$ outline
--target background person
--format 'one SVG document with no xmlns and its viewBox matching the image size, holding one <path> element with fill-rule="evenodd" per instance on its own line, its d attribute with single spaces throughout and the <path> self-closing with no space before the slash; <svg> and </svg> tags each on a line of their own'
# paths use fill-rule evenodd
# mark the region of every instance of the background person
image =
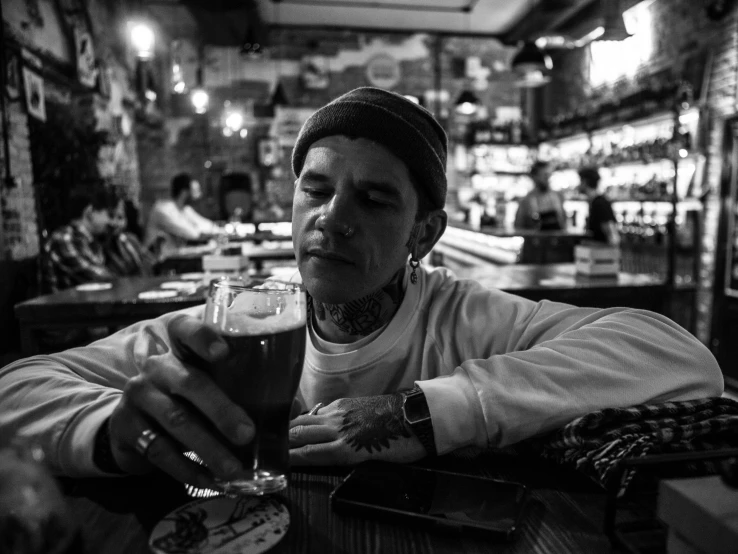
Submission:
<svg viewBox="0 0 738 554">
<path fill-rule="evenodd" d="M 54 231 L 43 246 L 43 271 L 44 291 L 53 292 L 89 282 L 109 281 L 116 276 L 107 266 L 103 245 L 111 220 L 111 209 L 116 201 L 115 197 L 108 189 L 101 187 L 94 190 L 82 189 L 72 192 L 67 204 L 67 211 L 70 216 L 70 222 Z"/>
<path fill-rule="evenodd" d="M 107 267 L 118 276 L 147 276 L 152 275 L 153 260 L 151 256 L 142 246 L 135 234 L 129 231 L 126 206 L 125 201 L 120 198 L 111 214 L 109 232 L 104 243 L 104 249 Z"/>
<path fill-rule="evenodd" d="M 189 241 L 201 240 L 217 234 L 219 229 L 217 224 L 196 212 L 191 205 L 202 197 L 201 185 L 188 174 L 183 173 L 175 176 L 171 183 L 171 198 L 156 201 L 149 214 L 145 232 L 144 247 L 153 252 L 160 258 L 165 257 L 170 253 L 185 245 Z"/>
<path fill-rule="evenodd" d="M 534 229 L 545 231 L 566 230 L 566 215 L 561 194 L 551 190 L 549 181 L 551 173 L 549 163 L 542 161 L 536 161 L 531 168 L 530 176 L 534 183 L 534 188 L 523 198 L 519 202 L 514 224 L 515 229 Z"/>
<path fill-rule="evenodd" d="M 592 235 L 592 240 L 612 246 L 620 246 L 620 236 L 617 226 L 617 221 L 610 202 L 599 190 L 600 174 L 596 167 L 583 167 L 578 172 L 580 180 L 579 191 L 585 195 L 589 202 L 589 211 L 587 221 L 587 229 Z"/>
<path fill-rule="evenodd" d="M 693 336 L 664 316 L 642 310 L 619 308 L 600 310 L 547 301 L 535 302 L 455 277 L 447 268 L 427 270 L 419 263 L 446 230 L 446 134 L 430 113 L 397 94 L 368 87 L 349 92 L 315 112 L 303 126 L 293 151 L 294 193 L 292 233 L 300 277 L 310 297 L 306 352 L 298 398 L 303 408 L 324 405 L 292 420 L 290 435 L 291 463 L 301 465 L 345 465 L 375 459 L 404 463 L 470 446 L 497 449 L 558 429 L 578 417 L 603 408 L 721 395 L 723 388 L 722 373 L 710 351 Z M 243 470 L 228 445 L 249 443 L 255 432 L 251 420 L 208 376 L 208 366 L 227 354 L 228 346 L 215 330 L 201 324 L 201 307 L 141 322 L 89 346 L 52 355 L 21 360 L 0 370 L 0 429 L 30 436 L 49 451 L 48 461 L 57 472 L 75 476 L 150 472 L 155 466 L 179 480 L 206 487 L 213 484 L 213 475 L 229 480 Z M 200 454 L 208 468 L 197 465 L 181 454 L 190 449 Z"/>
</svg>

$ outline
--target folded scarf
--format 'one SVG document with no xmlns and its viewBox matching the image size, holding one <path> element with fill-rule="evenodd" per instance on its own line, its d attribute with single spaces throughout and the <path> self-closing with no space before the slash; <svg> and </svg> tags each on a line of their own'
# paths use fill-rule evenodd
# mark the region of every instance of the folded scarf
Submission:
<svg viewBox="0 0 738 554">
<path fill-rule="evenodd" d="M 606 487 L 613 486 L 613 481 L 620 473 L 624 460 L 644 457 L 648 455 L 693 452 L 709 452 L 738 447 L 738 402 L 725 398 L 716 397 L 688 401 L 645 404 L 622 408 L 611 408 L 590 413 L 578 418 L 551 434 L 533 440 L 529 444 L 545 458 L 564 465 L 572 466 L 591 477 Z M 694 473 L 716 473 L 717 465 L 711 462 L 685 462 L 685 468 Z M 623 472 L 617 496 L 623 496 L 634 474 L 633 468 Z"/>
</svg>

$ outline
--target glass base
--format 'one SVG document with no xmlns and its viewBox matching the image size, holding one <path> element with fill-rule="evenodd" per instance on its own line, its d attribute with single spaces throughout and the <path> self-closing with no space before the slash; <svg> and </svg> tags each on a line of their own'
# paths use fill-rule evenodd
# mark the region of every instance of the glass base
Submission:
<svg viewBox="0 0 738 554">
<path fill-rule="evenodd" d="M 225 494 L 231 496 L 239 496 L 243 495 L 254 496 L 261 496 L 277 492 L 283 490 L 287 487 L 287 479 L 285 475 L 280 473 L 275 473 L 263 470 L 255 471 L 252 478 L 239 479 L 228 481 L 216 480 L 216 487 Z"/>
</svg>

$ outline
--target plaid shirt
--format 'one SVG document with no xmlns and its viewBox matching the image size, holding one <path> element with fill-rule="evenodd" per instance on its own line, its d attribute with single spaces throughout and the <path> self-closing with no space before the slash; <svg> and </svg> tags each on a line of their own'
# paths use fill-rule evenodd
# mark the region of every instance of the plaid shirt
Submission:
<svg viewBox="0 0 738 554">
<path fill-rule="evenodd" d="M 541 453 L 543 457 L 565 465 L 573 466 L 605 486 L 609 486 L 623 460 L 655 454 L 694 452 L 705 452 L 738 447 L 738 403 L 730 399 L 717 397 L 703 399 L 609 409 L 593 412 L 576 419 L 552 434 L 532 440 L 528 443 Z M 714 464 L 707 462 L 700 465 L 692 464 L 684 469 L 698 472 L 715 472 Z M 633 476 L 632 470 L 625 474 L 619 486 L 618 495 L 623 496 Z"/>
<path fill-rule="evenodd" d="M 73 223 L 55 230 L 44 246 L 44 269 L 43 273 L 44 287 L 45 292 L 54 292 L 88 282 L 103 281 L 114 279 L 116 275 L 106 267 L 106 261 L 102 246 L 85 228 L 78 224 Z"/>
</svg>

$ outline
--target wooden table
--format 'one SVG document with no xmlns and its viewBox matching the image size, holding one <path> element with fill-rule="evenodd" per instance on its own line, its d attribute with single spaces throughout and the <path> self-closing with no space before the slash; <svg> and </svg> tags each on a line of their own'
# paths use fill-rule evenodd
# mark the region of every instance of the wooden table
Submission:
<svg viewBox="0 0 738 554">
<path fill-rule="evenodd" d="M 15 310 L 21 333 L 21 347 L 23 355 L 31 355 L 39 352 L 38 334 L 44 330 L 101 327 L 120 327 L 145 319 L 153 318 L 172 311 L 200 304 L 205 301 L 205 288 L 201 287 L 191 294 L 184 293 L 170 298 L 148 300 L 137 297 L 140 292 L 158 289 L 164 281 L 178 280 L 177 276 L 124 278 L 114 281 L 111 289 L 92 292 L 84 292 L 73 289 L 35 298 L 16 305 Z M 615 277 L 590 277 L 575 275 L 574 264 L 549 264 L 545 265 L 515 265 L 460 268 L 454 270 L 459 277 L 474 279 L 486 286 L 503 290 L 537 301 L 547 299 L 583 306 L 604 308 L 619 306 L 647 309 L 661 313 L 669 312 L 665 307 L 669 295 L 664 283 L 659 278 L 647 275 L 622 273 Z"/>
<path fill-rule="evenodd" d="M 602 530 L 606 495 L 601 488 L 582 476 L 536 459 L 498 453 L 489 453 L 470 459 L 454 455 L 445 456 L 426 464 L 464 473 L 514 480 L 527 484 L 531 491 L 525 518 L 516 538 L 510 543 L 492 543 L 486 536 L 390 521 L 335 513 L 330 506 L 329 494 L 349 471 L 344 469 L 327 468 L 293 471 L 289 488 L 282 497 L 290 513 L 291 521 L 287 535 L 269 552 L 280 553 L 471 553 L 519 553 L 534 554 L 551 553 L 584 554 L 611 552 L 609 540 Z M 158 521 L 172 510 L 191 500 L 184 494 L 182 485 L 162 475 L 143 478 L 69 480 L 62 481 L 71 510 L 81 523 L 86 552 L 101 554 L 124 554 L 149 552 L 147 545 L 149 534 Z"/>
<path fill-rule="evenodd" d="M 154 318 L 169 312 L 205 303 L 205 288 L 200 281 L 192 281 L 194 289 L 167 298 L 145 299 L 139 298 L 139 294 L 145 291 L 161 290 L 161 283 L 178 280 L 173 276 L 160 277 L 138 277 L 122 278 L 111 282 L 111 289 L 85 292 L 73 288 L 21 302 L 15 306 L 15 313 L 20 325 L 22 355 L 33 355 L 40 351 L 39 334 L 46 330 L 67 330 L 77 328 L 112 327 L 121 327 L 146 319 Z"/>
<path fill-rule="evenodd" d="M 282 237 L 279 241 L 264 244 L 261 239 L 256 239 L 252 237 L 243 237 L 237 240 L 233 240 L 227 244 L 226 248 L 240 250 L 244 256 L 248 256 L 256 270 L 260 271 L 265 260 L 295 260 L 294 248 L 285 246 L 279 243 L 287 243 L 291 239 Z M 164 274 L 172 274 L 202 271 L 202 259 L 204 255 L 215 253 L 215 246 L 206 245 L 183 247 L 176 253 L 171 254 L 157 264 L 157 272 Z"/>
</svg>

